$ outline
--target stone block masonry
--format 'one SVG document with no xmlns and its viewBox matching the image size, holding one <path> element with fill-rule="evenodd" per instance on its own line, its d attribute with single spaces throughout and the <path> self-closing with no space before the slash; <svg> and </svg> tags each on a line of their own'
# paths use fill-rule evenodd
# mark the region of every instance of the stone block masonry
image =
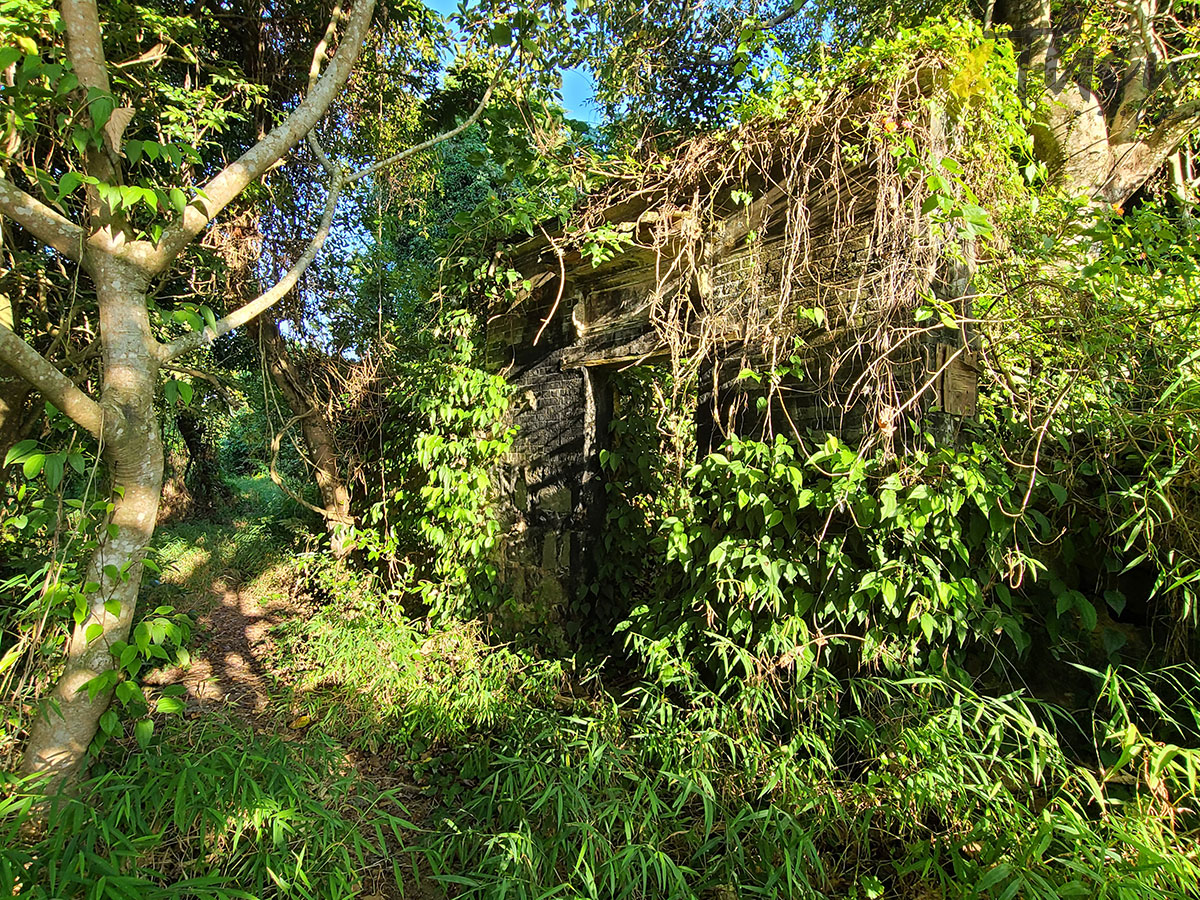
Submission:
<svg viewBox="0 0 1200 900">
<path fill-rule="evenodd" d="M 496 474 L 498 488 L 497 513 L 503 532 L 498 561 L 501 581 L 511 591 L 513 603 L 503 614 L 505 628 L 517 635 L 537 628 L 544 638 L 564 621 L 564 605 L 576 590 L 576 575 L 580 570 L 580 548 L 587 545 L 587 486 L 595 472 L 594 454 L 589 446 L 584 424 L 590 413 L 583 372 L 563 367 L 563 358 L 574 339 L 570 316 L 560 314 L 551 319 L 535 346 L 534 340 L 550 312 L 558 292 L 558 280 L 541 286 L 524 304 L 492 321 L 487 337 L 487 357 L 491 366 L 504 373 L 514 390 L 510 416 L 518 430 L 514 443 Z"/>
<path fill-rule="evenodd" d="M 614 404 L 610 373 L 627 367 L 666 361 L 670 355 L 661 327 L 663 293 L 673 291 L 691 316 L 702 316 L 708 342 L 695 421 L 700 451 L 715 448 L 729 431 L 752 437 L 772 430 L 834 431 L 850 442 L 896 425 L 878 420 L 880 410 L 895 410 L 925 386 L 936 400 L 964 415 L 973 410 L 972 371 L 964 362 L 933 378 L 929 367 L 968 357 L 957 329 L 889 346 L 885 319 L 898 311 L 882 308 L 877 298 L 889 274 L 874 243 L 870 210 L 861 210 L 863 226 L 833 233 L 832 217 L 816 210 L 812 219 L 822 223 L 800 247 L 785 240 L 779 220 L 751 230 L 744 211 L 726 210 L 727 218 L 711 225 L 710 251 L 695 274 L 662 284 L 663 258 L 646 248 L 643 231 L 672 217 L 645 200 L 640 206 L 620 205 L 611 224 L 639 238 L 631 248 L 596 267 L 576 252 L 560 253 L 549 239 L 534 239 L 512 251 L 513 265 L 537 287 L 511 309 L 492 310 L 486 343 L 489 365 L 504 374 L 515 392 L 510 421 L 519 429 L 512 449 L 497 473 L 497 511 L 504 533 L 497 568 L 514 601 L 504 615 L 513 634 L 535 634 L 543 643 L 569 639 L 570 628 L 588 616 L 584 594 L 596 564 L 606 508 L 598 454 L 607 447 Z M 782 315 L 796 319 L 815 309 L 821 312 L 792 354 L 799 372 L 768 405 L 758 404 L 755 383 L 737 377 L 744 365 L 763 363 L 753 355 Z M 939 297 L 961 298 L 969 292 L 969 274 L 953 271 L 928 288 Z M 887 378 L 873 380 L 863 376 L 882 352 Z M 689 341 L 696 320 L 675 335 Z"/>
</svg>

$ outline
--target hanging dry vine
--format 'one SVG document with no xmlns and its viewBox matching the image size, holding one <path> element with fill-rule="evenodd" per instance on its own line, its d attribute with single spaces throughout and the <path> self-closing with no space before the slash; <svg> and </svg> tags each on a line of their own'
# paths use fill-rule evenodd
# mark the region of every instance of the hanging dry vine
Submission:
<svg viewBox="0 0 1200 900">
<path fill-rule="evenodd" d="M 1014 165 L 1004 159 L 1008 138 L 994 116 L 978 114 L 990 93 L 955 76 L 962 63 L 946 50 L 925 51 L 872 77 L 870 69 L 852 70 L 731 130 L 690 140 L 668 161 L 636 168 L 587 200 L 564 230 L 548 241 L 555 266 L 568 259 L 562 278 L 599 286 L 608 273 L 648 268 L 648 320 L 661 341 L 654 356 L 668 360 L 677 391 L 695 390 L 702 381 L 716 394 L 728 379 L 721 368 L 752 369 L 764 379 L 766 430 L 786 427 L 769 419 L 804 406 L 825 418 L 824 424 L 851 431 L 868 421 L 865 439 L 889 444 L 905 417 L 920 415 L 920 399 L 939 374 L 929 369 L 928 345 L 938 333 L 964 344 L 975 237 L 991 232 L 979 199 L 1002 189 Z M 948 304 L 953 319 L 920 323 L 915 312 L 933 300 Z M 740 410 L 727 407 L 721 427 L 729 428 Z M 1002 75 L 1011 71 L 997 58 Z"/>
</svg>

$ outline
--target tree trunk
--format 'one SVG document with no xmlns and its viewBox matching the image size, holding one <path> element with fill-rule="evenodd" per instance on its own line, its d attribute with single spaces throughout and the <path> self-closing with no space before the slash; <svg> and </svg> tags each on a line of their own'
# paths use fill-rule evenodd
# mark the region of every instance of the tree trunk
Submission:
<svg viewBox="0 0 1200 900">
<path fill-rule="evenodd" d="M 252 326 L 262 346 L 271 379 L 298 421 L 321 496 L 321 509 L 331 541 L 331 551 L 336 559 L 344 559 L 350 551 L 344 527 L 354 522 L 350 512 L 350 491 L 342 473 L 334 430 L 321 414 L 318 406 L 305 388 L 303 377 L 291 362 L 286 345 L 273 316 L 266 315 Z"/>
<path fill-rule="evenodd" d="M 73 629 L 62 676 L 53 694 L 51 708 L 31 725 L 23 768 L 30 773 L 45 773 L 60 783 L 81 775 L 88 746 L 112 697 L 108 689 L 91 698 L 81 687 L 114 670 L 111 647 L 129 637 L 147 548 L 155 528 L 164 468 L 162 440 L 154 407 L 159 365 L 195 350 L 258 316 L 290 291 L 319 252 L 332 226 L 338 197 L 348 177 L 357 181 L 376 170 L 368 167 L 351 176 L 322 157 L 330 182 L 322 219 L 306 251 L 273 288 L 203 330 L 183 334 L 161 345 L 151 331 L 146 298 L 150 282 L 170 269 L 179 256 L 242 191 L 280 161 L 317 125 L 344 87 L 357 60 L 373 18 L 376 0 L 356 0 L 331 59 L 286 117 L 246 151 L 206 181 L 153 241 L 138 238 L 119 208 L 113 208 L 93 183 L 86 188 L 85 222 L 79 224 L 17 186 L 0 171 L 0 212 L 45 246 L 81 266 L 97 288 L 103 371 L 98 403 L 19 336 L 9 324 L 0 323 L 0 358 L 75 422 L 99 440 L 112 486 L 112 511 L 86 575 L 99 588 L 89 594 L 86 618 Z M 63 0 L 59 6 L 67 53 L 82 101 L 94 91 L 108 97 L 111 87 L 99 11 L 95 0 Z M 83 151 L 86 173 L 107 185 L 121 184 L 122 134 L 138 110 L 123 106 L 95 124 L 100 136 Z M 459 133 L 482 113 L 482 104 L 465 124 L 390 159 L 388 165 Z M 324 59 L 328 37 L 317 48 Z"/>
<path fill-rule="evenodd" d="M 100 586 L 88 599 L 88 616 L 75 627 L 68 646 L 63 674 L 52 695 L 50 707 L 32 724 L 23 766 L 26 773 L 47 773 L 68 784 L 82 775 L 88 747 L 111 700 L 112 688 L 90 699 L 84 685 L 114 668 L 111 645 L 128 638 L 134 616 L 146 550 L 154 532 L 163 479 L 163 446 L 154 404 L 158 364 L 146 306 L 147 279 L 130 266 L 102 256 L 95 260 L 102 332 L 105 337 L 101 407 L 104 412 L 102 453 L 109 472 L 113 508 L 109 522 L 114 528 L 106 532 L 89 563 L 85 580 Z M 86 632 L 97 623 L 101 631 L 89 641 Z"/>
<path fill-rule="evenodd" d="M 1033 130 L 1036 153 L 1061 185 L 1094 200 L 1121 206 L 1156 173 L 1200 122 L 1200 105 L 1195 101 L 1181 102 L 1171 111 L 1149 123 L 1150 97 L 1156 88 L 1153 74 L 1154 40 L 1144 35 L 1129 35 L 1128 60 L 1120 79 L 1120 88 L 1107 109 L 1089 85 L 1092 73 L 1068 71 L 1055 43 L 1050 0 L 1008 0 L 1004 18 L 1012 28 L 1012 39 L 1020 54 L 1021 70 L 1027 95 L 1039 102 L 1040 120 Z M 1128 6 L 1145 6 L 1144 0 L 1136 0 Z"/>
</svg>

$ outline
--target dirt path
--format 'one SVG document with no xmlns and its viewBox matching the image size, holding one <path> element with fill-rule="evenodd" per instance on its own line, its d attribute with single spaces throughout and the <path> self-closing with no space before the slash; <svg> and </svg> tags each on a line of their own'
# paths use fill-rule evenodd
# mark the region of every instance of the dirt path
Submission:
<svg viewBox="0 0 1200 900">
<path fill-rule="evenodd" d="M 303 731 L 289 728 L 289 717 L 279 701 L 279 688 L 290 674 L 280 669 L 271 629 L 290 618 L 309 614 L 302 601 L 289 600 L 286 593 L 272 593 L 264 604 L 251 584 L 233 587 L 219 580 L 186 611 L 197 621 L 190 664 L 185 670 L 175 666 L 148 674 L 144 683 L 156 687 L 182 683 L 187 689 L 185 715 L 192 719 L 219 710 L 232 713 L 256 731 L 276 733 L 285 740 L 302 739 Z M 345 765 L 383 789 L 395 790 L 402 796 L 405 817 L 415 822 L 427 821 L 437 801 L 427 790 L 394 771 L 387 757 L 345 749 Z M 403 858 L 400 864 L 409 881 L 407 892 L 402 895 L 387 875 L 391 862 L 364 876 L 362 900 L 401 900 L 402 896 L 424 900 L 442 900 L 445 895 L 431 879 L 427 865 L 422 863 L 419 879 L 412 871 L 413 859 Z M 364 837 L 376 837 L 364 819 Z M 399 845 L 389 840 L 389 848 L 399 853 Z"/>
<path fill-rule="evenodd" d="M 189 665 L 143 673 L 151 706 L 160 687 L 183 685 L 184 717 L 200 725 L 212 719 L 235 726 L 217 734 L 253 731 L 264 741 L 322 742 L 338 753 L 330 762 L 341 774 L 356 773 L 398 807 L 391 811 L 420 826 L 431 822 L 440 800 L 428 785 L 414 783 L 410 770 L 388 750 L 372 753 L 353 749 L 353 735 L 344 741 L 324 731 L 321 698 L 300 697 L 311 669 L 321 662 L 307 657 L 303 640 L 293 647 L 278 626 L 304 622 L 316 614 L 320 600 L 310 597 L 292 549 L 278 532 L 262 527 L 263 496 L 244 491 L 230 505 L 230 519 L 181 521 L 157 531 L 161 577 L 149 580 L 141 601 L 148 610 L 163 605 L 189 616 L 196 625 L 188 642 Z M 322 797 L 329 805 L 347 804 L 346 814 L 359 825 L 364 842 L 382 847 L 361 874 L 360 900 L 446 900 L 423 855 L 404 851 L 417 834 L 395 834 L 386 828 L 381 836 L 371 815 L 363 815 L 355 792 L 350 796 Z M 405 882 L 403 894 L 393 882 L 393 863 L 399 866 Z M 297 719 L 301 702 L 312 715 L 311 722 Z"/>
<path fill-rule="evenodd" d="M 250 590 L 214 585 L 210 608 L 198 616 L 196 639 L 190 666 L 185 669 L 174 667 L 153 673 L 146 678 L 146 683 L 158 686 L 177 683 L 187 686 L 186 701 L 189 715 L 196 715 L 211 706 L 235 707 L 240 716 L 251 722 L 265 716 L 269 711 L 273 671 L 271 665 L 273 643 L 270 632 L 272 627 L 298 612 L 286 601 L 278 600 L 262 605 Z"/>
</svg>

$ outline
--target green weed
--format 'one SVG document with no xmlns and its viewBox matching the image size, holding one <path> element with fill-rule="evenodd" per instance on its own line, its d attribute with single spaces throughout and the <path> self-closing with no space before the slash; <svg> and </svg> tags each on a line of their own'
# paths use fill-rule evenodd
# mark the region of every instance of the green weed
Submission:
<svg viewBox="0 0 1200 900">
<path fill-rule="evenodd" d="M 218 583 L 239 584 L 254 581 L 279 569 L 272 581 L 278 582 L 298 565 L 294 546 L 310 537 L 303 519 L 297 518 L 300 508 L 263 475 L 230 478 L 237 499 L 227 518 L 215 520 L 195 520 L 172 524 L 159 529 L 154 542 L 154 553 L 162 570 L 161 582 L 151 586 L 150 599 L 175 599 L 181 593 L 191 597 L 205 597 Z"/>
<path fill-rule="evenodd" d="M 308 715 L 324 732 L 342 737 L 353 745 L 375 751 L 387 745 L 415 745 L 418 756 L 430 747 L 501 728 L 530 709 L 551 704 L 564 677 L 561 662 L 537 661 L 505 647 L 491 647 L 482 640 L 482 629 L 474 623 L 453 623 L 424 631 L 400 617 L 381 615 L 370 607 L 371 599 L 357 596 L 349 586 L 339 594 L 339 602 L 329 604 L 312 617 L 291 620 L 278 630 L 285 665 L 301 672 L 293 686 L 293 712 Z"/>
<path fill-rule="evenodd" d="M 628 898 L 750 897 L 1137 898 L 1198 896 L 1197 821 L 1186 808 L 1194 793 L 1200 753 L 1176 746 L 1166 765 L 1139 774 L 1133 782 L 1071 760 L 1060 737 L 1062 713 L 1018 696 L 989 697 L 944 679 L 865 677 L 843 681 L 818 677 L 789 740 L 761 739 L 740 717 L 740 711 L 697 693 L 682 705 L 639 688 L 622 703 L 600 701 L 585 715 L 530 714 L 493 740 L 451 755 L 463 787 L 418 847 L 439 881 L 464 896 Z M 1142 751 L 1119 740 L 1108 751 L 1136 756 Z M 1170 796 L 1171 808 L 1155 805 Z"/>
<path fill-rule="evenodd" d="M 392 855 L 411 826 L 397 797 L 357 779 L 331 741 L 315 733 L 299 744 L 259 735 L 211 719 L 186 731 L 175 731 L 159 745 L 107 759 L 109 769 L 83 785 L 77 797 L 58 799 L 45 837 L 28 845 L 20 833 L 32 806 L 42 800 L 31 782 L 8 781 L 0 812 L 0 895 L 39 898 L 248 898 L 292 897 L 331 900 L 353 897 L 380 880 L 403 885 L 402 871 Z"/>
</svg>

